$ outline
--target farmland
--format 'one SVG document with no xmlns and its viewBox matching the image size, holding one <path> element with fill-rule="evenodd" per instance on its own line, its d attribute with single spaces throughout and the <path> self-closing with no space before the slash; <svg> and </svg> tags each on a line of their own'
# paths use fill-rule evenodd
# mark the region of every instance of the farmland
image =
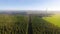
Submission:
<svg viewBox="0 0 60 34">
<path fill-rule="evenodd" d="M 55 13 L 57 14 L 50 16 L 52 17 L 44 17 L 43 19 L 59 27 L 60 27 L 60 14 L 59 13 Z"/>
<path fill-rule="evenodd" d="M 54 22 L 53 23 L 50 23 L 49 21 L 47 21 L 48 18 L 46 19 L 46 17 L 41 18 L 37 16 L 32 17 L 33 19 L 32 19 L 32 30 L 33 30 L 33 34 L 53 34 L 54 33 L 54 34 L 59 34 L 58 32 L 60 32 L 60 28 L 55 25 L 55 24 L 53 24 Z M 46 20 L 45 19 L 46 19 Z M 58 31 L 59 30 L 59 31 Z"/>
<path fill-rule="evenodd" d="M 60 17 L 59 14 L 55 14 L 51 16 L 47 16 L 47 14 L 45 15 L 46 14 L 39 15 L 41 16 L 37 15 L 23 15 L 19 14 L 19 11 L 16 15 L 15 13 L 13 14 L 0 14 L 0 34 L 59 34 L 60 32 L 60 27 L 57 26 L 60 26 L 59 23 L 60 18 L 59 20 Z M 43 16 L 42 17 L 42 15 L 43 15 Z"/>
<path fill-rule="evenodd" d="M 1 15 L 0 16 L 0 34 L 26 34 L 27 30 L 28 21 L 27 16 L 17 15 L 7 15 L 3 14 Z"/>
</svg>

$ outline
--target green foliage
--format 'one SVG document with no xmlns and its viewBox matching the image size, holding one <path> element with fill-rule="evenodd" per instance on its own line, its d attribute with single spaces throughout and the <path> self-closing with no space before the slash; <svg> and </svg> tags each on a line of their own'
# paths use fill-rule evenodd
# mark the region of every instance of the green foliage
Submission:
<svg viewBox="0 0 60 34">
<path fill-rule="evenodd" d="M 28 21 L 28 17 L 23 15 L 6 15 L 2 14 L 4 15 L 0 15 L 0 33 L 3 34 L 26 34 L 27 32 L 27 27 Z"/>
<path fill-rule="evenodd" d="M 29 16 L 25 15 L 16 15 L 18 14 L 14 15 L 10 15 L 4 14 L 0 14 L 0 34 L 28 34 L 28 29 L 29 31 L 28 27 L 29 27 L 31 27 L 30 31 L 31 29 L 33 33 L 31 34 L 59 34 L 60 30 L 60 28 L 55 26 L 56 25 L 52 24 L 49 22 L 45 20 L 41 17 L 37 16 L 31 16 L 31 22 L 30 26 L 29 25 Z"/>
<path fill-rule="evenodd" d="M 60 33 L 60 28 L 49 22 L 40 17 L 36 16 L 32 16 L 31 20 L 32 18 L 32 26 L 33 34 L 58 34 L 59 31 Z"/>
</svg>

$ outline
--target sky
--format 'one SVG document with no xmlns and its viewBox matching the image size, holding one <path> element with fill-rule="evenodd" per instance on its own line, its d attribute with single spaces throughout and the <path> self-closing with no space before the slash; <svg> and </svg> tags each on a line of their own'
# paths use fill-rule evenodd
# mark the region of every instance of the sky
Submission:
<svg viewBox="0 0 60 34">
<path fill-rule="evenodd" d="M 60 10 L 60 0 L 0 0 L 0 10 Z"/>
</svg>

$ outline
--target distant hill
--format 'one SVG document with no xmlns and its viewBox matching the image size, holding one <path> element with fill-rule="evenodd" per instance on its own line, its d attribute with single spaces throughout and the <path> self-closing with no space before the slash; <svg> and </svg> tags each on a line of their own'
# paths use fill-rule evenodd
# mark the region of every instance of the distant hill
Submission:
<svg viewBox="0 0 60 34">
<path fill-rule="evenodd" d="M 12 15 L 18 14 L 25 15 L 28 13 L 25 11 L 1 11 L 0 14 L 11 14 L 9 15 L 13 14 Z"/>
</svg>

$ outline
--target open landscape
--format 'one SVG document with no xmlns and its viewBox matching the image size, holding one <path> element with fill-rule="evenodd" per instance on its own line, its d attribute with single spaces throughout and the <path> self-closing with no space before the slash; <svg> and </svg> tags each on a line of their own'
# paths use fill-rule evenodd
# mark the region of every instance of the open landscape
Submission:
<svg viewBox="0 0 60 34">
<path fill-rule="evenodd" d="M 60 0 L 0 0 L 0 34 L 60 34 Z"/>
<path fill-rule="evenodd" d="M 59 11 L 58 13 L 52 12 L 54 13 L 50 12 L 43 12 L 45 11 L 41 12 L 43 11 L 38 11 L 34 12 L 34 11 L 29 12 L 25 11 L 12 11 L 8 12 L 6 11 L 2 11 L 4 12 L 0 12 L 0 34 L 60 34 L 60 25 L 59 25 L 60 23 L 59 19 L 60 21 Z"/>
</svg>

